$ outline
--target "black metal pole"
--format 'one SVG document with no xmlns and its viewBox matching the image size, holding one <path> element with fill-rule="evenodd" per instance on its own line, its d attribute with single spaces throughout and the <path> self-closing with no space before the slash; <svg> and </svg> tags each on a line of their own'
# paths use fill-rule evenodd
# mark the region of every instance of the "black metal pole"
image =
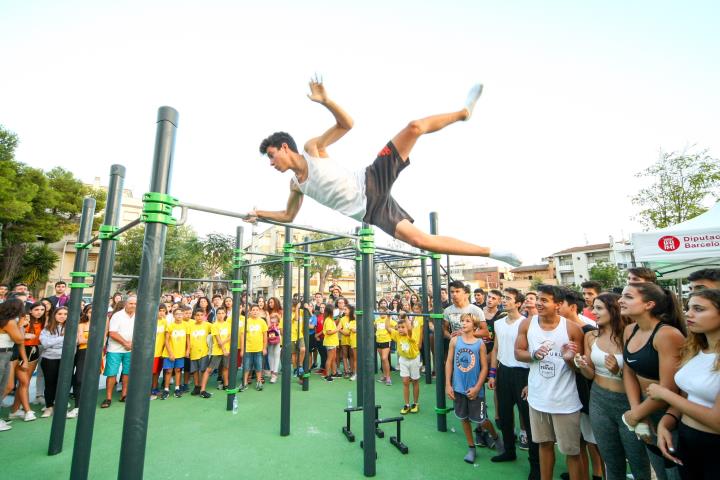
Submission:
<svg viewBox="0 0 720 480">
<path fill-rule="evenodd" d="M 432 384 L 432 373 L 433 365 L 431 357 L 430 338 L 430 331 L 429 324 L 433 319 L 425 317 L 423 323 L 423 354 L 425 361 L 425 380 L 426 384 Z M 421 297 L 421 301 L 423 313 L 429 313 L 428 291 L 427 272 L 427 264 L 426 257 L 421 257 L 421 282 L 422 288 Z"/>
<path fill-rule="evenodd" d="M 284 331 L 282 336 L 281 365 L 282 369 L 281 390 L 281 417 L 280 432 L 281 436 L 288 436 L 290 433 L 290 404 L 292 369 L 291 354 L 292 306 L 292 287 L 293 247 L 291 242 L 292 228 L 285 226 L 285 239 L 283 263 L 284 274 L 283 297 L 283 319 Z"/>
<path fill-rule="evenodd" d="M 242 250 L 243 236 L 244 231 L 242 226 L 238 226 L 236 230 L 236 241 L 233 259 L 233 277 L 231 291 L 232 291 L 233 303 L 231 315 L 231 344 L 229 350 L 229 370 L 227 392 L 227 399 L 226 410 L 232 411 L 237 392 L 237 383 L 238 357 L 237 359 L 240 315 L 240 311 L 242 298 L 242 264 L 244 255 Z"/>
<path fill-rule="evenodd" d="M 444 362 L 445 358 L 442 309 L 440 293 L 441 284 L 440 273 L 440 254 L 431 253 L 431 263 L 433 291 L 433 313 L 437 315 L 434 318 L 435 359 L 436 383 L 436 397 L 437 427 L 438 431 L 445 432 L 447 428 L 445 389 L 445 367 Z M 436 212 L 430 212 L 430 233 L 434 235 L 438 235 L 438 220 Z"/>
<path fill-rule="evenodd" d="M 83 480 L 88 478 L 94 423 L 99 386 L 100 367 L 111 289 L 113 267 L 115 252 L 115 239 L 105 235 L 101 240 L 94 285 L 92 310 L 87 349 L 79 401 L 79 413 L 77 421 L 70 476 L 71 480 Z M 110 180 L 108 188 L 104 219 L 104 225 L 113 228 L 118 225 L 125 172 L 125 167 L 118 165 L 112 165 L 110 171 Z"/>
<path fill-rule="evenodd" d="M 77 248 L 78 246 L 87 242 L 91 234 L 96 202 L 94 198 L 88 197 L 83 200 L 83 204 L 73 272 L 71 274 L 69 310 L 65 328 L 65 333 L 57 386 L 57 393 L 54 406 L 54 412 L 49 440 L 48 455 L 54 455 L 62 451 L 66 421 L 66 413 L 73 373 L 78 327 L 81 310 L 81 303 L 84 289 L 88 286 L 85 282 L 89 248 Z"/>
<path fill-rule="evenodd" d="M 376 472 L 375 414 L 375 407 L 374 356 L 374 328 L 372 311 L 374 305 L 373 290 L 371 283 L 374 279 L 374 235 L 373 230 L 368 224 L 362 224 L 360 245 L 362 262 L 363 322 L 363 333 L 362 344 L 364 356 L 362 365 L 363 373 L 363 443 L 364 475 L 370 477 L 375 476 Z"/>
<path fill-rule="evenodd" d="M 303 265 L 303 302 L 301 302 L 301 310 L 303 313 L 303 340 L 305 347 L 305 354 L 303 363 L 302 390 L 309 391 L 309 381 L 311 376 L 310 361 L 312 354 L 310 350 L 309 323 L 311 312 L 304 309 L 304 303 L 310 303 L 311 294 L 310 287 L 310 270 L 311 268 L 310 257 L 305 255 Z M 308 252 L 310 248 L 309 237 L 304 237 L 304 251 Z"/>
<path fill-rule="evenodd" d="M 371 317 L 370 323 L 375 316 L 367 312 L 374 310 L 374 306 L 365 306 L 362 286 L 363 282 L 362 271 L 362 257 L 358 246 L 358 252 L 355 258 L 356 292 L 356 331 L 357 346 L 356 350 L 357 360 L 356 405 L 361 408 L 364 404 L 364 396 L 363 394 L 365 369 L 363 367 L 365 359 L 368 355 L 364 348 L 364 334 L 366 321 L 366 317 Z M 359 226 L 356 230 L 357 235 L 359 232 Z"/>
<path fill-rule="evenodd" d="M 179 117 L 177 111 L 170 107 L 160 107 L 158 111 L 156 137 L 150 191 L 144 197 L 144 208 L 143 219 L 146 224 L 138 287 L 137 306 L 132 343 L 132 356 L 123 426 L 118 476 L 122 480 L 139 479 L 143 478 L 148 422 L 153 360 L 157 318 L 161 289 L 164 254 L 168 226 L 176 221 L 169 214 L 172 210 L 173 201 L 169 195 L 174 146 Z M 158 203 L 169 208 L 158 208 Z"/>
</svg>

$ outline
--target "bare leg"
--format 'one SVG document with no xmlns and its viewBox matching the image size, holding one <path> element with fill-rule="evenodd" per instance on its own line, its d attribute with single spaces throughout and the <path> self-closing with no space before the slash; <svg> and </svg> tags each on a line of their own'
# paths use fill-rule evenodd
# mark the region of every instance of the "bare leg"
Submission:
<svg viewBox="0 0 720 480">
<path fill-rule="evenodd" d="M 415 404 L 419 404 L 419 397 L 420 393 L 419 380 L 414 380 L 412 381 L 413 385 L 413 392 L 414 402 Z"/>
<path fill-rule="evenodd" d="M 409 389 L 410 377 L 402 377 L 403 389 L 403 393 L 404 403 L 405 405 L 409 405 Z"/>
<path fill-rule="evenodd" d="M 555 460 L 554 442 L 544 442 L 539 444 L 539 455 L 541 474 L 541 480 L 552 480 Z"/>
<path fill-rule="evenodd" d="M 436 235 L 431 235 L 417 228 L 409 220 L 405 219 L 397 224 L 394 237 L 417 248 L 431 252 L 455 255 L 480 256 L 489 256 L 490 252 L 490 248 L 477 245 L 457 239 L 453 237 Z"/>
<path fill-rule="evenodd" d="M 115 388 L 116 382 L 116 377 L 114 376 L 108 376 L 106 379 L 106 397 L 107 401 L 112 399 L 112 394 Z"/>
<path fill-rule="evenodd" d="M 127 375 L 123 375 L 121 376 L 122 380 L 122 386 L 121 395 L 123 399 L 127 396 L 128 382 L 129 376 Z"/>
</svg>

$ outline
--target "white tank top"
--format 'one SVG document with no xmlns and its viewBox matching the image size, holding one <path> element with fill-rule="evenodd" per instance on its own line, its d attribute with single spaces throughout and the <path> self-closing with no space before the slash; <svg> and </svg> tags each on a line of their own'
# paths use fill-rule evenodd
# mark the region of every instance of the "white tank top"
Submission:
<svg viewBox="0 0 720 480">
<path fill-rule="evenodd" d="M 519 327 L 525 317 L 521 316 L 511 324 L 507 323 L 507 316 L 495 321 L 494 328 L 496 338 L 495 341 L 498 349 L 497 358 L 498 362 L 507 367 L 512 367 L 529 368 L 529 364 L 516 360 L 514 352 L 516 339 L 517 339 Z"/>
<path fill-rule="evenodd" d="M 311 156 L 308 152 L 302 152 L 308 166 L 308 178 L 301 184 L 294 175 L 293 180 L 302 193 L 314 199 L 320 203 L 349 217 L 362 221 L 365 215 L 367 201 L 365 183 L 365 168 L 358 172 L 350 172 L 342 167 L 339 163 L 329 158 L 320 158 Z"/>
<path fill-rule="evenodd" d="M 591 348 L 591 360 L 594 366 L 595 373 L 596 375 L 612 379 L 622 379 L 621 373 L 623 366 L 623 354 L 614 354 L 615 357 L 620 369 L 617 375 L 611 373 L 605 365 L 605 359 L 608 354 L 601 349 L 597 344 L 597 340 L 596 339 Z"/>
<path fill-rule="evenodd" d="M 0 333 L 0 348 L 9 348 L 14 347 L 15 343 L 9 335 L 9 334 L 8 334 L 4 332 Z"/>
<path fill-rule="evenodd" d="M 675 377 L 675 382 L 680 389 L 688 394 L 687 399 L 693 402 L 712 409 L 718 395 L 720 395 L 720 371 L 714 370 L 713 369 L 716 358 L 716 353 L 703 353 L 701 350 L 696 356 L 691 359 L 676 372 Z"/>
<path fill-rule="evenodd" d="M 548 331 L 541 329 L 538 316 L 533 316 L 527 333 L 529 349 L 531 353 L 539 349 L 541 345 L 546 344 L 550 350 L 548 354 L 542 361 L 533 360 L 530 364 L 530 369 L 528 381 L 528 403 L 534 409 L 541 412 L 562 414 L 573 413 L 581 410 L 582 406 L 576 386 L 575 373 L 562 358 L 561 347 L 570 341 L 567 331 L 567 321 L 563 316 L 554 330 Z"/>
</svg>

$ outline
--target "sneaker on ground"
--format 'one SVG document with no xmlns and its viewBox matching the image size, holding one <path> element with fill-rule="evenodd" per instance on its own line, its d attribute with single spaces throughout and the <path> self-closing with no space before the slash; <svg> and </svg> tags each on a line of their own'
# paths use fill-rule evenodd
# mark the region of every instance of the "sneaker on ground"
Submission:
<svg viewBox="0 0 720 480">
<path fill-rule="evenodd" d="M 381 377 L 377 379 L 377 382 L 380 383 L 384 383 L 387 379 L 385 377 Z"/>
<path fill-rule="evenodd" d="M 12 412 L 8 415 L 8 419 L 23 419 L 25 416 L 25 411 L 21 408 L 17 408 L 19 409 L 14 412 Z"/>
<path fill-rule="evenodd" d="M 329 376 L 324 377 L 326 381 L 331 382 L 335 381 L 334 380 L 332 376 L 328 375 Z"/>
<path fill-rule="evenodd" d="M 392 386 L 392 382 L 390 378 L 388 377 L 386 381 L 385 380 L 385 385 L 388 386 Z"/>
<path fill-rule="evenodd" d="M 191 394 L 192 396 L 196 396 L 200 394 L 201 391 L 199 386 L 195 386 L 192 391 Z"/>
<path fill-rule="evenodd" d="M 200 393 L 200 397 L 206 399 L 211 398 L 212 396 L 212 394 L 206 391 L 201 391 Z"/>
<path fill-rule="evenodd" d="M 529 446 L 527 433 L 525 431 L 521 431 L 519 437 L 520 443 L 518 448 L 522 450 L 529 450 Z"/>
<path fill-rule="evenodd" d="M 239 389 L 238 391 L 241 392 L 243 392 L 247 390 L 248 386 L 247 384 L 243 384 Z"/>
<path fill-rule="evenodd" d="M 406 415 L 406 414 L 410 413 L 411 409 L 411 406 L 406 404 L 401 410 L 400 412 L 402 415 Z"/>
<path fill-rule="evenodd" d="M 53 414 L 53 407 L 48 407 L 42 410 L 41 418 L 48 418 L 52 416 Z"/>
<path fill-rule="evenodd" d="M 163 390 L 160 395 L 160 400 L 166 400 L 169 396 L 169 390 Z"/>
<path fill-rule="evenodd" d="M 485 436 L 483 430 L 479 427 L 477 427 L 474 432 L 475 434 L 475 446 L 483 448 L 487 446 L 485 442 Z"/>
<path fill-rule="evenodd" d="M 181 398 L 183 394 L 182 390 L 180 388 L 176 388 L 174 392 L 174 396 L 177 398 Z"/>
<path fill-rule="evenodd" d="M 303 368 L 301 366 L 299 369 L 298 367 L 297 375 L 300 376 L 304 375 L 304 373 L 305 373 Z"/>
<path fill-rule="evenodd" d="M 353 374 L 350 378 L 351 381 L 356 381 L 357 376 L 356 375 L 354 372 Z"/>
<path fill-rule="evenodd" d="M 276 374 L 272 374 L 270 379 L 268 383 L 275 384 L 277 380 L 277 376 Z"/>
<path fill-rule="evenodd" d="M 491 462 L 499 463 L 503 462 L 514 461 L 517 459 L 516 455 L 511 453 L 505 452 L 502 453 L 502 454 L 494 456 L 491 458 Z"/>
<path fill-rule="evenodd" d="M 261 382 L 257 382 L 256 386 L 256 390 L 258 391 L 262 391 L 263 389 L 263 383 Z"/>
<path fill-rule="evenodd" d="M 218 390 L 222 390 L 224 385 L 222 381 L 218 381 L 220 382 L 217 382 L 217 388 Z"/>
<path fill-rule="evenodd" d="M 4 420 L 0 419 L 0 431 L 6 431 L 12 429 L 12 427 L 9 423 Z"/>
<path fill-rule="evenodd" d="M 415 403 L 414 402 L 411 406 L 410 412 L 413 413 L 418 413 L 419 411 L 419 405 Z"/>
<path fill-rule="evenodd" d="M 37 419 L 36 414 L 32 411 L 27 411 L 23 419 L 26 423 L 27 422 L 33 421 Z"/>
<path fill-rule="evenodd" d="M 496 445 L 497 438 L 493 438 L 490 433 L 489 431 L 483 431 L 483 435 L 486 446 L 491 449 L 494 449 Z"/>
<path fill-rule="evenodd" d="M 79 413 L 79 409 L 78 408 L 74 408 L 70 410 L 69 410 L 66 415 L 66 418 L 71 419 L 77 418 L 77 417 Z"/>
</svg>

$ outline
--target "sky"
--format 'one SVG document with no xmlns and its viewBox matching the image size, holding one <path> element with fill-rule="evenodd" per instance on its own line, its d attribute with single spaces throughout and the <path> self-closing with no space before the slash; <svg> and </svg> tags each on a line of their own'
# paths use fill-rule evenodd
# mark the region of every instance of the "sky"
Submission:
<svg viewBox="0 0 720 480">
<path fill-rule="evenodd" d="M 640 229 L 630 199 L 645 183 L 634 175 L 654 163 L 660 151 L 679 151 L 695 145 L 719 156 L 720 5 L 711 1 L 452 1 L 236 1 L 95 1 L 0 0 L 0 45 L 4 66 L 0 81 L 0 124 L 20 136 L 16 160 L 44 169 L 62 166 L 89 184 L 98 176 L 105 185 L 112 163 L 127 166 L 125 185 L 139 197 L 148 190 L 158 107 L 168 104 L 180 112 L 170 193 L 186 202 L 245 212 L 255 207 L 274 211 L 285 207 L 291 172 L 277 173 L 257 151 L 261 140 L 276 130 L 289 131 L 300 145 L 333 125 L 331 114 L 307 99 L 309 77 L 320 72 L 329 95 L 355 119 L 354 129 L 328 152 L 355 171 L 371 163 L 382 146 L 411 120 L 461 108 L 469 87 L 480 81 L 485 87 L 472 119 L 419 139 L 411 155 L 411 164 L 394 184 L 393 195 L 423 229 L 429 229 L 429 212 L 438 212 L 440 232 L 499 250 L 511 250 L 530 265 L 564 248 L 621 239 Z M 294 223 L 347 232 L 358 224 L 308 198 Z M 213 232 L 234 234 L 237 220 L 191 212 L 188 222 L 202 235 Z"/>
</svg>

